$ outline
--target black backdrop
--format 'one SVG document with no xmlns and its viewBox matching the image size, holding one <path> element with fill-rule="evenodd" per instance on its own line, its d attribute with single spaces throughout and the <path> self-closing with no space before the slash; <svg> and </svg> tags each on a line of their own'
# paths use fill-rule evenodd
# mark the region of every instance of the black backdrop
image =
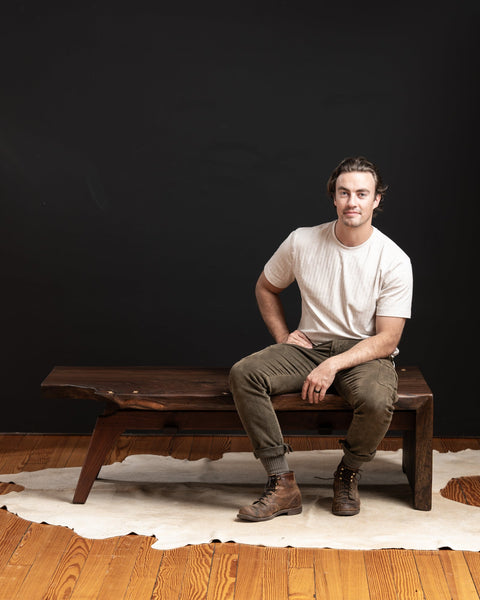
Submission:
<svg viewBox="0 0 480 600">
<path fill-rule="evenodd" d="M 479 395 L 476 384 L 478 319 L 475 285 L 478 273 L 476 235 L 479 205 L 478 180 L 478 2 L 461 2 L 443 9 L 436 3 L 330 3 L 298 1 L 190 2 L 13 2 L 1 11 L 0 170 L 2 284 L 2 431 L 90 432 L 99 407 L 86 403 L 40 402 L 39 384 L 54 365 L 227 365 L 270 342 L 255 305 L 253 287 L 265 261 L 292 229 L 336 218 L 324 187 L 330 172 L 343 157 L 362 153 L 379 165 L 389 186 L 385 210 L 375 223 L 411 256 L 415 277 L 414 311 L 401 344 L 400 364 L 419 364 L 436 397 L 435 433 L 440 435 L 479 435 Z M 292 329 L 298 317 L 298 296 L 290 289 L 284 296 Z"/>
</svg>

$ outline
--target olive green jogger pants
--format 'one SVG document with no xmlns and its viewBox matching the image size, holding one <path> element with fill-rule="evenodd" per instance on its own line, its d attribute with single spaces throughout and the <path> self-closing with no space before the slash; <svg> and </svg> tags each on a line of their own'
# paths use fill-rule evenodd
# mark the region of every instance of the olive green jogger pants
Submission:
<svg viewBox="0 0 480 600">
<path fill-rule="evenodd" d="M 290 344 L 275 344 L 242 359 L 233 366 L 230 373 L 230 388 L 243 426 L 253 445 L 254 453 L 257 458 L 270 458 L 281 455 L 291 450 L 284 441 L 283 435 L 270 399 L 271 395 L 300 391 L 307 375 L 322 362 L 331 356 L 345 352 L 360 340 L 335 340 L 317 345 L 310 349 Z M 345 439 L 342 443 L 346 462 L 353 469 L 373 459 L 378 445 L 388 431 L 397 397 L 397 375 L 393 361 L 389 357 L 370 361 L 339 372 L 334 379 L 335 390 L 353 407 L 353 417 Z"/>
</svg>

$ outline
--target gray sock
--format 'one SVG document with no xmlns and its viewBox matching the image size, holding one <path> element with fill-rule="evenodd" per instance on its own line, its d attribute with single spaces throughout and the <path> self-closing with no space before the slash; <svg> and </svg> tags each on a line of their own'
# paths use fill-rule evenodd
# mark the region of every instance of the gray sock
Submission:
<svg viewBox="0 0 480 600">
<path fill-rule="evenodd" d="M 345 454 L 344 454 L 343 458 L 343 462 L 349 469 L 354 470 L 359 470 L 364 464 L 365 463 L 361 461 L 357 461 L 349 456 Z"/>
<path fill-rule="evenodd" d="M 286 459 L 286 455 L 284 454 L 278 456 L 272 457 L 261 457 L 260 460 L 268 475 L 277 475 L 289 472 L 290 470 Z"/>
</svg>

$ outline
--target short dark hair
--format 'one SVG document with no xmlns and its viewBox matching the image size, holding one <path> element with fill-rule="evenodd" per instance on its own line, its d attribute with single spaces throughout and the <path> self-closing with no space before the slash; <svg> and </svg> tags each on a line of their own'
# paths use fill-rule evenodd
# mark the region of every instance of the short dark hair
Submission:
<svg viewBox="0 0 480 600">
<path fill-rule="evenodd" d="M 327 192 L 333 200 L 335 196 L 336 186 L 336 182 L 338 178 L 342 173 L 351 172 L 368 172 L 372 174 L 375 182 L 375 192 L 377 196 L 379 193 L 381 197 L 379 205 L 374 210 L 373 214 L 374 216 L 383 209 L 384 196 L 388 186 L 383 183 L 383 180 L 378 168 L 371 162 L 361 155 L 357 157 L 350 157 L 343 159 L 331 174 L 327 183 Z"/>
</svg>

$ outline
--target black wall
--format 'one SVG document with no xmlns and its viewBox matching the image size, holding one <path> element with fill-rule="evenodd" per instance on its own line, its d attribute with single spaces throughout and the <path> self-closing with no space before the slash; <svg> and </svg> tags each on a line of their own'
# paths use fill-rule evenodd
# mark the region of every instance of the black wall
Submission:
<svg viewBox="0 0 480 600">
<path fill-rule="evenodd" d="M 0 19 L 0 177 L 2 284 L 2 431 L 86 432 L 92 429 L 98 405 L 40 401 L 39 384 L 54 365 L 113 365 L 144 364 L 225 366 L 271 342 L 256 309 L 252 287 L 265 262 L 291 229 L 336 218 L 324 188 L 331 170 L 345 156 L 361 153 L 378 163 L 389 186 L 385 210 L 375 223 L 410 255 L 415 270 L 414 314 L 405 331 L 399 363 L 419 364 L 436 397 L 435 433 L 439 435 L 479 435 L 480 398 L 476 387 L 478 315 L 475 287 L 478 270 L 478 51 L 479 3 L 460 2 L 444 8 L 432 3 L 330 3 L 298 1 L 193 2 L 11 2 Z M 293 329 L 298 317 L 298 299 L 293 289 L 284 298 Z"/>
</svg>

